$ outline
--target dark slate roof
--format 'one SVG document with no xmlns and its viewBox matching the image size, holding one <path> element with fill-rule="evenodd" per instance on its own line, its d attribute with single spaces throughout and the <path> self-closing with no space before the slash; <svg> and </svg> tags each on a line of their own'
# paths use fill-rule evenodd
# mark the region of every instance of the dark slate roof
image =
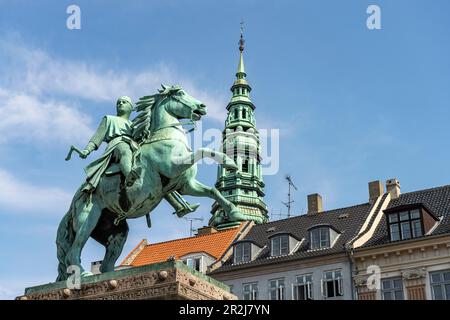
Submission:
<svg viewBox="0 0 450 320">
<path fill-rule="evenodd" d="M 437 228 L 430 234 L 424 236 L 424 237 L 446 233 L 450 233 L 450 185 L 401 194 L 399 198 L 391 200 L 387 208 L 387 210 L 407 205 L 420 204 L 424 205 L 432 214 L 441 219 Z M 390 242 L 388 234 L 387 225 L 385 216 L 383 216 L 373 236 L 363 247 L 368 247 L 386 244 Z"/>
<path fill-rule="evenodd" d="M 224 272 L 249 267 L 319 256 L 345 252 L 345 244 L 355 236 L 361 228 L 369 213 L 372 206 L 369 202 L 359 205 L 327 211 L 315 214 L 298 216 L 286 219 L 255 225 L 241 241 L 251 241 L 261 247 L 266 246 L 253 261 L 236 265 L 232 265 L 233 257 L 232 255 L 222 266 L 210 273 L 215 273 Z M 275 233 L 284 232 L 292 234 L 293 238 L 304 239 L 301 246 L 292 254 L 279 257 L 271 257 L 269 252 L 270 242 L 269 238 Z M 316 250 L 308 250 L 309 246 L 309 229 L 321 225 L 328 225 L 341 234 L 332 248 Z M 274 229 L 269 232 L 268 229 Z"/>
</svg>

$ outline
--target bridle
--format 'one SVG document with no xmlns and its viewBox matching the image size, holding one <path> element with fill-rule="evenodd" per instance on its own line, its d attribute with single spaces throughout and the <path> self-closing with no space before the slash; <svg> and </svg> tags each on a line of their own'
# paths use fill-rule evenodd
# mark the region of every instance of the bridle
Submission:
<svg viewBox="0 0 450 320">
<path fill-rule="evenodd" d="M 190 121 L 183 122 L 179 121 L 180 122 L 172 124 L 164 126 L 163 126 L 153 131 L 152 130 L 152 134 L 166 128 L 174 128 L 184 133 L 182 134 L 187 134 L 197 129 L 196 123 L 197 122 L 193 120 L 193 116 L 194 114 L 192 111 Z M 165 99 L 169 99 L 171 98 L 177 101 L 183 105 L 187 107 L 193 109 L 188 104 L 181 99 L 173 95 L 168 94 L 158 102 L 158 104 L 153 108 L 155 108 L 161 104 Z M 181 127 L 185 125 L 191 125 L 191 123 L 194 127 L 186 131 L 179 127 Z M 148 144 L 154 142 L 159 141 L 159 139 L 155 140 L 152 140 L 150 136 L 150 140 L 143 143 L 141 144 Z"/>
</svg>

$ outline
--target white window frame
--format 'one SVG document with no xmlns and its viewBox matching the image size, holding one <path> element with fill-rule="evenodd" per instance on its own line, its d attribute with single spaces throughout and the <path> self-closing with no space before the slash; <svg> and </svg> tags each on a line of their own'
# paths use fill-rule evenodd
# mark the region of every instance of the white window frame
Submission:
<svg viewBox="0 0 450 320">
<path fill-rule="evenodd" d="M 202 272 L 203 270 L 203 264 L 204 264 L 203 260 L 203 256 L 199 256 L 201 257 L 190 257 L 183 260 L 184 263 L 189 267 L 197 271 Z M 199 260 L 199 270 L 195 269 L 195 260 Z M 191 264 L 194 263 L 191 267 L 190 263 Z"/>
<path fill-rule="evenodd" d="M 439 270 L 431 272 L 429 274 L 430 287 L 432 298 L 433 300 L 437 300 L 435 296 L 435 292 L 433 288 L 433 287 L 438 286 L 440 286 L 440 289 L 443 296 L 443 299 L 439 299 L 441 300 L 445 300 L 449 301 L 446 298 L 447 294 L 446 289 L 446 285 L 450 284 L 450 281 L 448 280 L 443 279 L 443 274 L 446 273 L 450 272 L 450 269 L 445 269 L 443 270 Z M 432 276 L 436 274 L 440 274 L 440 281 L 438 282 L 433 282 Z"/>
<path fill-rule="evenodd" d="M 312 300 L 314 299 L 313 288 L 313 274 L 309 273 L 311 274 L 305 274 L 296 276 L 296 283 L 292 283 L 292 300 L 300 300 L 298 297 L 298 291 L 300 287 L 303 287 L 305 299 L 303 300 Z M 309 277 L 311 280 L 309 281 L 305 280 Z M 302 279 L 301 284 L 299 281 L 300 277 Z"/>
<path fill-rule="evenodd" d="M 235 244 L 233 249 L 234 253 L 234 264 L 244 263 L 247 262 L 251 261 L 252 257 L 252 244 L 249 242 L 241 242 L 236 244 Z M 241 248 L 241 252 L 239 256 L 238 252 L 238 248 Z M 245 251 L 245 249 L 247 246 L 248 250 L 247 255 Z"/>
<path fill-rule="evenodd" d="M 271 256 L 274 257 L 288 255 L 289 253 L 290 239 L 288 234 L 280 234 L 282 235 L 277 235 L 271 238 Z M 279 240 L 279 244 L 278 245 L 276 249 L 275 247 L 275 240 Z M 286 247 L 283 247 L 283 243 L 282 239 L 286 239 Z M 285 253 L 283 253 L 283 250 L 285 250 Z M 277 250 L 277 252 L 274 251 Z"/>
<path fill-rule="evenodd" d="M 335 269 L 337 270 L 332 270 L 324 271 L 323 274 L 321 281 L 321 293 L 323 298 L 326 299 L 330 299 L 337 298 L 343 296 L 344 296 L 343 287 L 343 281 L 342 270 L 340 269 Z M 326 285 L 327 283 L 332 281 L 333 283 L 333 288 L 335 295 L 331 297 L 328 297 L 328 289 Z M 330 273 L 332 274 L 332 278 L 327 280 L 326 275 Z M 339 273 L 339 276 L 336 276 L 337 273 Z"/>
<path fill-rule="evenodd" d="M 310 249 L 312 250 L 316 250 L 326 248 L 330 248 L 332 244 L 331 243 L 331 234 L 330 227 L 324 226 L 320 227 L 318 227 L 314 228 L 309 231 L 310 237 Z M 315 242 L 313 240 L 313 234 L 314 232 L 318 232 L 318 246 L 315 246 Z M 322 243 L 322 239 L 323 231 L 327 236 L 327 238 L 328 242 L 323 245 Z"/>
<path fill-rule="evenodd" d="M 243 284 L 242 294 L 243 300 L 257 300 L 258 298 L 258 292 L 259 292 L 258 288 L 258 284 L 257 282 L 253 282 L 251 283 L 247 283 Z M 245 297 L 246 293 L 249 293 L 250 295 L 250 299 L 246 299 Z M 246 287 L 250 287 L 250 290 L 246 290 Z"/>
<path fill-rule="evenodd" d="M 277 292 L 275 293 L 276 299 L 274 300 L 285 300 L 285 279 L 283 278 L 279 278 L 277 279 L 273 279 L 269 280 L 269 300 L 273 300 L 271 298 L 271 294 L 274 290 Z M 270 284 L 275 281 L 276 285 L 276 287 L 274 288 L 272 288 Z M 280 282 L 282 282 L 282 285 L 280 285 Z"/>
</svg>

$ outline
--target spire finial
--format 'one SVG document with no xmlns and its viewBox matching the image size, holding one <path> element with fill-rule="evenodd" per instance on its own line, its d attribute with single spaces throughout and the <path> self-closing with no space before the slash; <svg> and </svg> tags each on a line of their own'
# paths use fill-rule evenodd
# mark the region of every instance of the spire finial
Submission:
<svg viewBox="0 0 450 320">
<path fill-rule="evenodd" d="M 239 49 L 241 53 L 244 51 L 244 45 L 245 41 L 243 37 L 243 35 L 244 27 L 243 29 L 244 21 L 241 21 L 240 26 L 240 36 L 239 45 Z"/>
</svg>

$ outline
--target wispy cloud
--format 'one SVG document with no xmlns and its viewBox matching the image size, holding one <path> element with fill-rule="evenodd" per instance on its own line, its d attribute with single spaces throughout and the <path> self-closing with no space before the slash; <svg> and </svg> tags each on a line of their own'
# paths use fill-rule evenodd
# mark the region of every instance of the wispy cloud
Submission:
<svg viewBox="0 0 450 320">
<path fill-rule="evenodd" d="M 152 66 L 147 66 L 135 71 L 115 69 L 98 63 L 90 63 L 81 61 L 62 59 L 52 56 L 43 50 L 35 48 L 29 48 L 16 39 L 0 42 L 0 47 L 3 51 L 3 55 L 12 60 L 10 64 L 8 89 L 21 92 L 25 90 L 28 94 L 41 97 L 56 96 L 64 96 L 69 98 L 84 99 L 99 102 L 112 102 L 120 95 L 128 95 L 136 99 L 142 96 L 155 93 L 161 83 L 182 85 L 188 93 L 205 103 L 209 109 L 209 118 L 223 122 L 225 115 L 226 97 L 217 93 L 210 93 L 201 89 L 187 76 L 183 75 L 164 63 L 159 63 Z"/>
<path fill-rule="evenodd" d="M 71 201 L 71 195 L 63 190 L 58 188 L 35 185 L 27 182 L 20 181 L 12 174 L 0 168 L 0 205 L 4 208 L 10 208 L 17 212 L 33 214 L 41 216 L 43 215 L 62 214 L 68 208 L 64 207 Z M 6 212 L 2 212 L 4 215 Z"/>
<path fill-rule="evenodd" d="M 0 119 L 0 143 L 5 143 L 11 140 L 16 141 L 34 142 L 50 141 L 53 143 L 69 143 L 86 141 L 90 133 L 93 131 L 90 125 L 92 121 L 90 117 L 82 112 L 77 108 L 63 101 L 59 101 L 51 99 L 43 100 L 39 97 L 24 93 L 20 93 L 16 91 L 7 90 L 0 88 L 0 112 L 2 116 Z"/>
</svg>

